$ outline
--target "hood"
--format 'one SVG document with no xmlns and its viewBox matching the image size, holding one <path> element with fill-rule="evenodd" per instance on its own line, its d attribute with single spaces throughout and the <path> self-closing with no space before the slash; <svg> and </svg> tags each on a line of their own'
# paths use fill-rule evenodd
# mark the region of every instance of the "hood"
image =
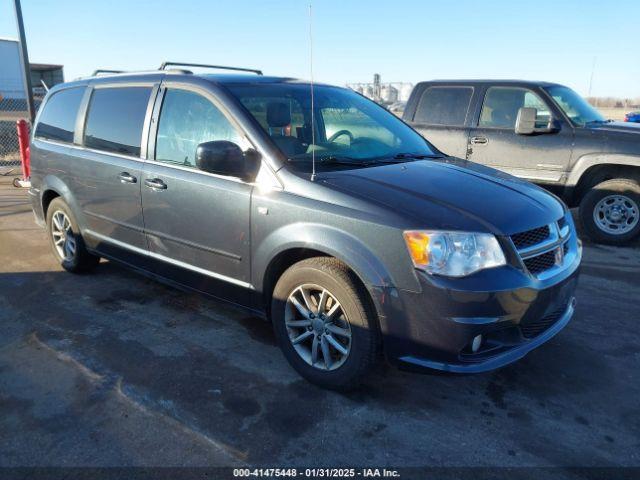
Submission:
<svg viewBox="0 0 640 480">
<path fill-rule="evenodd" d="M 628 122 L 611 122 L 607 123 L 590 124 L 584 127 L 586 131 L 589 131 L 596 135 L 602 142 L 600 149 L 601 153 L 611 153 L 633 155 L 640 155 L 640 124 Z"/>
<path fill-rule="evenodd" d="M 564 215 L 564 206 L 557 198 L 534 185 L 498 171 L 467 161 L 449 157 L 442 160 L 426 160 L 364 168 L 329 172 L 318 179 L 326 186 L 389 208 L 412 219 L 418 228 L 446 229 L 494 233 L 500 235 L 509 235 L 538 227 L 556 221 Z"/>
<path fill-rule="evenodd" d="M 626 122 L 621 122 L 613 121 L 615 122 L 601 123 L 597 123 L 586 125 L 584 128 L 591 130 L 606 132 L 626 133 L 638 135 L 638 139 L 640 139 L 640 123 Z"/>
</svg>

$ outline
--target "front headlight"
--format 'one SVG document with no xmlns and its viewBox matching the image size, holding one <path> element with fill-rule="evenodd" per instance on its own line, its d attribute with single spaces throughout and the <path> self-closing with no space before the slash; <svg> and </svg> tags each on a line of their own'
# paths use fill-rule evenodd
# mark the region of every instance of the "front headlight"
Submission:
<svg viewBox="0 0 640 480">
<path fill-rule="evenodd" d="M 427 273 L 452 277 L 462 277 L 483 269 L 506 265 L 506 261 L 503 251 L 494 235 L 490 234 L 478 233 L 435 231 L 405 231 L 404 236 L 406 244 L 415 267 L 423 270 Z"/>
</svg>

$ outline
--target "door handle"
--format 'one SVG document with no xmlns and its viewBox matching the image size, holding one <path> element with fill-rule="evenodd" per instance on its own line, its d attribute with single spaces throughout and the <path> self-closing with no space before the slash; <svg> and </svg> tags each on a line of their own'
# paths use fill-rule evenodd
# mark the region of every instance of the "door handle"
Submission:
<svg viewBox="0 0 640 480">
<path fill-rule="evenodd" d="M 123 172 L 119 174 L 118 178 L 119 178 L 121 183 L 134 183 L 138 182 L 136 177 L 131 175 L 127 172 Z"/>
<path fill-rule="evenodd" d="M 474 136 L 476 137 L 471 137 L 470 142 L 473 145 L 485 145 L 488 143 L 488 139 L 486 137 L 482 136 Z"/>
<path fill-rule="evenodd" d="M 157 190 L 163 190 L 167 189 L 167 185 L 160 179 L 158 178 L 155 178 L 151 179 L 146 179 L 144 183 L 148 187 Z"/>
</svg>

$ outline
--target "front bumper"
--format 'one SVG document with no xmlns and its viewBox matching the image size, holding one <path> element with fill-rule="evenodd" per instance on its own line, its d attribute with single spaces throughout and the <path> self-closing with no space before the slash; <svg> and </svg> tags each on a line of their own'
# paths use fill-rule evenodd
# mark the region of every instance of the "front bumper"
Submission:
<svg viewBox="0 0 640 480">
<path fill-rule="evenodd" d="M 554 336 L 567 325 L 573 315 L 575 307 L 575 292 L 578 280 L 581 250 L 577 240 L 573 240 L 576 253 L 565 267 L 552 277 L 541 280 L 511 266 L 483 271 L 465 279 L 455 279 L 431 276 L 417 271 L 421 292 L 397 290 L 387 291 L 378 303 L 381 313 L 381 324 L 385 353 L 389 361 L 401 367 L 426 368 L 463 373 L 477 373 L 501 367 L 519 359 Z M 481 347 L 474 352 L 472 344 L 477 335 L 482 335 Z"/>
</svg>

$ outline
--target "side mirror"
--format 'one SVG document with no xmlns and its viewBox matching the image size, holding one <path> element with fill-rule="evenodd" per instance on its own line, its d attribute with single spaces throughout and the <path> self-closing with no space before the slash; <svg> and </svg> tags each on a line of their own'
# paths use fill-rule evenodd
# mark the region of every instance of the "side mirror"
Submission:
<svg viewBox="0 0 640 480">
<path fill-rule="evenodd" d="M 521 135 L 531 135 L 535 133 L 539 134 L 550 133 L 554 133 L 560 130 L 560 126 L 558 121 L 550 115 L 546 127 L 536 128 L 537 109 L 530 107 L 521 107 L 518 111 L 515 128 L 515 133 Z"/>
<path fill-rule="evenodd" d="M 515 133 L 521 135 L 529 135 L 533 134 L 536 130 L 535 126 L 537 114 L 537 109 L 529 107 L 521 107 L 518 111 L 515 128 Z"/>
<path fill-rule="evenodd" d="M 237 144 L 227 141 L 211 141 L 199 144 L 196 150 L 196 166 L 203 171 L 216 174 L 240 178 L 246 181 L 250 181 L 254 180 L 260 167 L 260 154 L 252 148 L 244 153 Z"/>
<path fill-rule="evenodd" d="M 559 121 L 552 116 L 550 116 L 546 127 L 546 133 L 553 133 L 557 132 L 561 130 L 561 125 Z"/>
</svg>

